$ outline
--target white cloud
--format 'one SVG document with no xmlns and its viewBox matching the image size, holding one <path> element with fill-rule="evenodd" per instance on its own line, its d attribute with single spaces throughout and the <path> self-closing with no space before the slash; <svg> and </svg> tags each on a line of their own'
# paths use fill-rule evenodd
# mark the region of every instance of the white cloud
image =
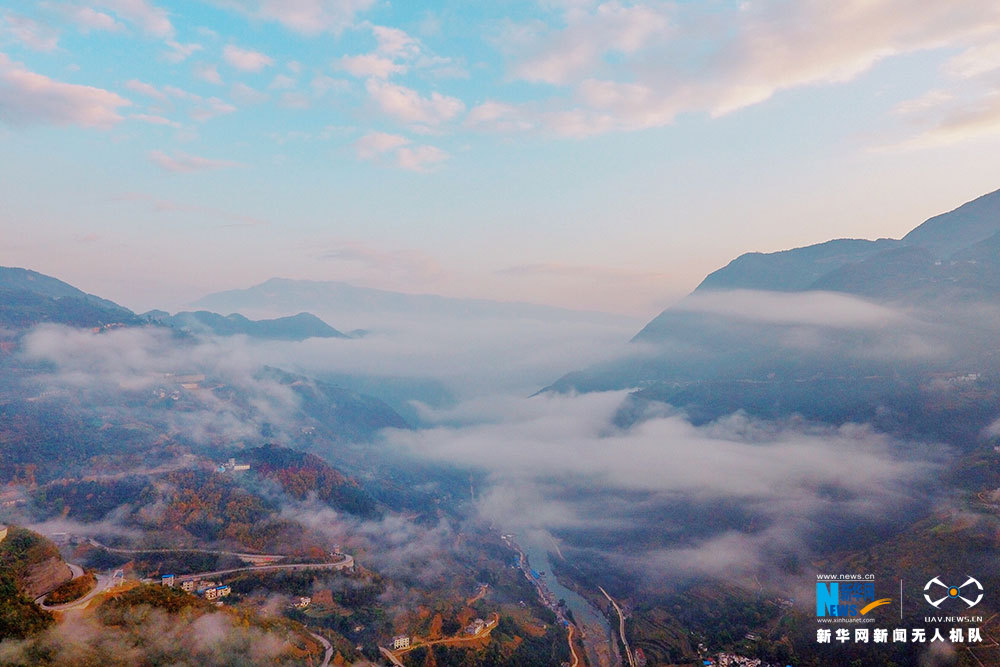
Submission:
<svg viewBox="0 0 1000 667">
<path fill-rule="evenodd" d="M 472 108 L 466 117 L 465 122 L 466 126 L 502 132 L 525 131 L 535 127 L 535 123 L 522 113 L 521 109 L 514 105 L 494 100 L 488 100 Z"/>
<path fill-rule="evenodd" d="M 591 73 L 607 53 L 631 54 L 643 47 L 656 35 L 663 35 L 669 24 L 665 11 L 659 3 L 627 5 L 614 1 L 599 4 L 591 10 L 573 6 L 565 14 L 566 25 L 562 30 L 522 33 L 521 43 L 512 47 L 528 47 L 528 56 L 519 59 L 512 72 L 516 78 L 558 84 L 570 83 L 577 77 Z"/>
<path fill-rule="evenodd" d="M 167 40 L 166 44 L 171 49 L 163 54 L 163 58 L 169 62 L 176 64 L 182 62 L 196 52 L 202 50 L 202 45 L 195 43 L 182 43 L 172 40 Z"/>
<path fill-rule="evenodd" d="M 448 159 L 449 155 L 444 151 L 436 147 L 428 145 L 408 147 L 403 147 L 398 150 L 396 154 L 398 166 L 404 169 L 421 172 L 425 171 L 429 168 Z"/>
<path fill-rule="evenodd" d="M 223 82 L 216 65 L 203 63 L 195 65 L 193 72 L 196 77 L 204 81 L 217 85 L 222 85 Z"/>
<path fill-rule="evenodd" d="M 286 90 L 295 88 L 297 84 L 296 79 L 290 76 L 282 74 L 278 74 L 272 80 L 268 87 L 274 90 Z"/>
<path fill-rule="evenodd" d="M 410 140 L 403 136 L 380 132 L 372 132 L 362 137 L 353 144 L 358 157 L 365 159 L 373 159 L 385 153 L 390 152 L 410 143 Z"/>
<path fill-rule="evenodd" d="M 970 78 L 996 71 L 1000 66 L 1000 42 L 995 39 L 988 42 L 972 46 L 950 59 L 945 65 L 944 69 L 949 74 L 963 78 Z"/>
<path fill-rule="evenodd" d="M 988 140 L 1000 138 L 1000 91 L 992 91 L 977 99 L 948 105 L 942 109 L 930 107 L 933 116 L 925 121 L 930 127 L 903 141 L 876 148 L 876 151 L 914 150 L 935 148 L 949 146 L 976 140 Z"/>
<path fill-rule="evenodd" d="M 229 65 L 239 70 L 251 72 L 257 72 L 264 68 L 273 65 L 273 59 L 269 56 L 260 52 L 241 48 L 230 44 L 223 49 L 223 57 Z"/>
<path fill-rule="evenodd" d="M 97 4 L 113 12 L 123 19 L 138 26 L 145 32 L 155 37 L 166 38 L 174 36 L 174 28 L 166 11 L 145 0 L 97 0 Z"/>
<path fill-rule="evenodd" d="M 537 22 L 509 26 L 500 45 L 509 53 L 511 77 L 565 87 L 545 104 L 521 104 L 517 113 L 532 127 L 540 126 L 562 135 L 581 136 L 616 130 L 635 130 L 670 124 L 680 113 L 697 112 L 719 116 L 763 102 L 781 91 L 808 85 L 842 83 L 853 79 L 887 57 L 942 47 L 974 47 L 954 58 L 947 70 L 967 77 L 996 69 L 997 56 L 994 45 L 1000 32 L 1000 6 L 988 0 L 970 0 L 958 8 L 950 3 L 911 3 L 904 0 L 871 0 L 859 3 L 831 3 L 820 0 L 805 0 L 793 3 L 763 1 L 743 3 L 738 11 L 713 12 L 709 19 L 700 5 L 652 2 L 629 4 L 613 1 L 598 3 L 570 3 L 555 26 Z"/>
<path fill-rule="evenodd" d="M 177 173 L 187 173 L 196 171 L 213 170 L 242 166 L 241 163 L 228 160 L 214 159 L 178 152 L 171 156 L 161 151 L 150 151 L 149 158 L 152 162 L 166 171 Z"/>
<path fill-rule="evenodd" d="M 224 4 L 256 18 L 277 22 L 289 29 L 307 35 L 317 35 L 324 32 L 338 33 L 353 24 L 357 14 L 368 9 L 374 4 L 374 0 L 228 0 Z"/>
<path fill-rule="evenodd" d="M 233 83 L 230 89 L 230 96 L 237 102 L 241 104 L 250 105 L 263 103 L 270 98 L 267 94 L 241 82 Z"/>
<path fill-rule="evenodd" d="M 417 91 L 400 85 L 374 79 L 369 79 L 366 83 L 366 89 L 370 97 L 384 113 L 406 123 L 430 125 L 436 125 L 454 118 L 466 108 L 461 100 L 434 92 L 428 97 L 421 96 Z"/>
<path fill-rule="evenodd" d="M 163 91 L 172 97 L 188 101 L 200 102 L 203 99 L 198 95 L 177 87 L 175 86 L 167 85 L 163 87 Z"/>
<path fill-rule="evenodd" d="M 343 56 L 334 64 L 339 68 L 357 77 L 370 77 L 385 79 L 394 74 L 405 73 L 408 68 L 404 65 L 398 64 L 389 59 L 373 53 L 354 56 Z"/>
<path fill-rule="evenodd" d="M 136 79 L 133 79 L 126 82 L 125 87 L 135 92 L 160 100 L 166 100 L 166 94 L 150 84 Z"/>
<path fill-rule="evenodd" d="M 348 81 L 334 78 L 321 74 L 317 74 L 310 82 L 310 86 L 317 96 L 322 96 L 331 91 L 343 92 L 349 90 L 351 85 Z"/>
<path fill-rule="evenodd" d="M 354 148 L 359 158 L 369 160 L 375 160 L 387 155 L 391 156 L 398 167 L 408 170 L 422 172 L 434 165 L 444 161 L 449 157 L 446 152 L 436 147 L 428 145 L 413 146 L 410 139 L 399 135 L 380 132 L 372 132 L 355 141 Z"/>
<path fill-rule="evenodd" d="M 793 293 L 744 290 L 726 291 L 697 291 L 672 307 L 671 310 L 715 314 L 738 320 L 793 325 L 804 325 L 854 329 L 859 328 L 882 328 L 903 323 L 907 318 L 902 312 L 853 296 L 839 293 L 815 291 Z"/>
<path fill-rule="evenodd" d="M 221 115 L 229 114 L 234 112 L 238 109 L 231 104 L 217 97 L 211 97 L 200 102 L 202 103 L 191 112 L 191 117 L 197 121 L 202 122 Z"/>
<path fill-rule="evenodd" d="M 151 114 L 133 114 L 128 117 L 133 120 L 138 120 L 149 124 L 167 126 L 175 128 L 179 128 L 182 127 L 180 123 L 159 115 Z"/>
<path fill-rule="evenodd" d="M 28 17 L 5 11 L 0 17 L 0 35 L 5 34 L 32 50 L 46 52 L 50 52 L 58 48 L 59 33 L 53 28 Z"/>
<path fill-rule="evenodd" d="M 307 109 L 311 107 L 312 101 L 307 94 L 298 92 L 291 91 L 280 94 L 279 103 L 283 108 L 292 109 Z"/>
<path fill-rule="evenodd" d="M 96 87 L 64 83 L 26 69 L 22 64 L 11 61 L 5 54 L 0 53 L 0 120 L 13 125 L 43 124 L 72 125 L 100 128 L 108 128 L 122 119 L 118 109 L 131 105 L 130 101 L 112 92 Z"/>
<path fill-rule="evenodd" d="M 66 3 L 55 5 L 56 10 L 65 18 L 78 26 L 81 31 L 99 30 L 111 32 L 119 32 L 124 30 L 124 26 L 109 15 L 89 7 Z"/>
<path fill-rule="evenodd" d="M 410 59 L 414 58 L 421 52 L 421 46 L 419 42 L 400 29 L 386 26 L 372 25 L 372 32 L 377 42 L 377 51 L 393 58 Z"/>
<path fill-rule="evenodd" d="M 626 429 L 614 426 L 627 392 L 576 395 L 542 395 L 531 398 L 486 396 L 458 404 L 455 408 L 423 411 L 425 419 L 436 426 L 412 432 L 388 431 L 387 439 L 420 457 L 477 467 L 489 474 L 486 488 L 478 490 L 480 513 L 506 530 L 518 532 L 567 528 L 623 533 L 643 529 L 660 537 L 637 548 L 633 544 L 605 555 L 621 567 L 646 577 L 667 574 L 735 574 L 732 567 L 751 572 L 769 549 L 804 552 L 804 538 L 826 516 L 893 521 L 893 515 L 918 497 L 926 498 L 928 479 L 935 468 L 933 447 L 904 457 L 902 444 L 863 425 L 851 424 L 835 427 L 796 420 L 768 422 L 737 413 L 698 427 L 669 406 L 659 404 L 636 425 Z M 672 512 L 677 506 L 703 508 L 697 528 Z M 856 476 L 840 474 L 844 459 L 861 472 Z M 755 529 L 749 532 L 742 516 L 752 516 Z"/>
</svg>

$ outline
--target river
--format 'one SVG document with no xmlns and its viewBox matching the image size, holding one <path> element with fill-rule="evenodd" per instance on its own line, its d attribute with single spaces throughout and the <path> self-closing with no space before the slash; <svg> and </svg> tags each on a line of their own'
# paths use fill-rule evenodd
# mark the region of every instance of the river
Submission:
<svg viewBox="0 0 1000 667">
<path fill-rule="evenodd" d="M 599 667 L 618 665 L 617 646 L 612 637 L 610 624 L 604 615 L 592 604 L 575 592 L 559 583 L 552 570 L 548 552 L 552 545 L 550 538 L 546 536 L 535 536 L 523 535 L 519 543 L 529 561 L 531 568 L 540 573 L 544 572 L 540 579 L 556 598 L 565 600 L 567 608 L 571 611 L 579 629 L 587 635 L 583 641 L 590 664 Z"/>
</svg>

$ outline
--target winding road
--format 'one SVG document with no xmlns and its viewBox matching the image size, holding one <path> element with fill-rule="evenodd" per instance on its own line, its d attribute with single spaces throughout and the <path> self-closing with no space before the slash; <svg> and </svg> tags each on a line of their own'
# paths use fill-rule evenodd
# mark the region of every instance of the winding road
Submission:
<svg viewBox="0 0 1000 667">
<path fill-rule="evenodd" d="M 579 659 L 573 644 L 573 638 L 575 627 L 571 623 L 568 627 L 568 642 L 572 657 L 572 662 L 570 667 L 577 667 L 579 663 Z"/>
<path fill-rule="evenodd" d="M 287 557 L 281 554 L 266 554 L 246 553 L 197 548 L 161 548 L 129 549 L 112 547 L 99 542 L 92 538 L 87 538 L 87 542 L 93 546 L 110 552 L 128 554 L 155 553 L 197 553 L 228 556 L 234 556 L 246 561 L 252 561 L 262 559 L 279 560 Z"/>
<path fill-rule="evenodd" d="M 77 600 L 62 604 L 52 605 L 48 605 L 44 601 L 51 591 L 47 592 L 40 597 L 36 598 L 35 603 L 41 608 L 48 611 L 67 611 L 85 606 L 96 596 L 106 590 L 112 584 L 112 577 L 98 574 L 96 576 L 97 582 L 94 588 L 88 593 Z M 83 569 L 77 565 L 67 563 L 74 575 L 73 580 L 84 575 Z"/>
<path fill-rule="evenodd" d="M 355 564 L 354 557 L 343 553 L 341 560 L 336 562 L 259 565 L 250 565 L 243 567 L 175 576 L 177 582 L 214 577 L 244 572 L 265 572 L 287 570 L 312 570 L 325 569 L 340 570 L 352 568 Z M 97 584 L 89 593 L 77 600 L 59 605 L 48 605 L 44 601 L 50 590 L 34 601 L 43 609 L 50 611 L 67 611 L 85 606 L 96 596 L 109 588 L 113 581 L 113 577 L 101 574 L 96 574 Z M 171 550 L 158 550 L 169 553 L 173 551 L 239 555 L 233 552 L 218 551 L 199 549 L 187 549 Z M 73 575 L 72 580 L 84 575 L 84 569 L 76 564 L 66 563 Z M 87 540 L 93 545 L 104 549 L 126 553 L 135 553 L 132 551 L 107 547 L 93 540 Z M 134 551 L 144 553 L 149 551 Z"/>
<path fill-rule="evenodd" d="M 327 569 L 339 570 L 351 568 L 354 564 L 353 557 L 345 554 L 341 561 L 335 562 L 264 565 L 252 565 L 244 567 L 180 575 L 175 576 L 175 581 L 179 582 L 212 577 L 220 577 L 225 575 L 243 572 L 264 572 L 286 570 L 304 570 Z"/>
<path fill-rule="evenodd" d="M 325 638 L 315 633 L 311 632 L 309 634 L 316 639 L 323 645 L 325 650 L 323 662 L 320 665 L 320 667 L 328 667 L 332 659 L 333 653 L 333 645 Z"/>
<path fill-rule="evenodd" d="M 635 662 L 626 638 L 625 627 L 625 618 L 621 609 L 614 599 L 600 586 L 598 588 L 614 607 L 619 617 L 619 630 L 621 639 L 630 667 L 635 667 Z"/>
</svg>

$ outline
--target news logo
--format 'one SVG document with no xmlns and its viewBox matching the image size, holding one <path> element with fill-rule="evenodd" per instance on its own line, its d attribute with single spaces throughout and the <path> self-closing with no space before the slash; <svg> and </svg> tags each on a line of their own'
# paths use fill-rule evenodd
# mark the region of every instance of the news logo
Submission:
<svg viewBox="0 0 1000 667">
<path fill-rule="evenodd" d="M 877 607 L 891 603 L 891 598 L 876 599 L 875 592 L 875 582 L 871 580 L 819 580 L 817 584 L 817 618 L 838 618 L 843 619 L 864 616 Z"/>
</svg>

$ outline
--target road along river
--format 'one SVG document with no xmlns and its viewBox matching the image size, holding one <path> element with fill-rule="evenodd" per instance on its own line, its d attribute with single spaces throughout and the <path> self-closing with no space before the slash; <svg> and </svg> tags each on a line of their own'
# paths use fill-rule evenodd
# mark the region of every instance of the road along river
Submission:
<svg viewBox="0 0 1000 667">
<path fill-rule="evenodd" d="M 590 664 L 600 667 L 618 664 L 617 643 L 612 636 L 612 629 L 607 619 L 599 609 L 575 592 L 559 583 L 553 573 L 548 553 L 552 545 L 550 540 L 545 538 L 533 539 L 531 535 L 518 536 L 518 542 L 528 559 L 532 569 L 539 574 L 538 580 L 553 594 L 556 600 L 563 599 L 583 634 L 582 639 Z"/>
</svg>

